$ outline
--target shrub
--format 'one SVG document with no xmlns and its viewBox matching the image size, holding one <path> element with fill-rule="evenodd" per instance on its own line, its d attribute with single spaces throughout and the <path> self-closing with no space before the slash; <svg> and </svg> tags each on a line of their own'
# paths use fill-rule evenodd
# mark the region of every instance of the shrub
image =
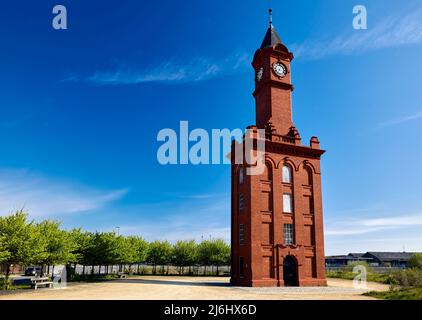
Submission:
<svg viewBox="0 0 422 320">
<path fill-rule="evenodd" d="M 422 287 L 422 269 L 412 268 L 410 268 L 393 273 L 392 278 L 392 284 L 398 286 L 405 288 L 409 288 Z"/>
</svg>

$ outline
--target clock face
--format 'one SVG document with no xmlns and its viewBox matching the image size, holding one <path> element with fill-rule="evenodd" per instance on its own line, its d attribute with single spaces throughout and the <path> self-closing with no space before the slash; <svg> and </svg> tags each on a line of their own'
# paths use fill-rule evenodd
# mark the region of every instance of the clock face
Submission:
<svg viewBox="0 0 422 320">
<path fill-rule="evenodd" d="M 285 66 L 281 62 L 277 62 L 273 64 L 273 70 L 276 75 L 280 77 L 282 77 L 286 76 L 287 72 L 287 70 Z"/>
<path fill-rule="evenodd" d="M 261 81 L 263 77 L 264 69 L 263 67 L 260 67 L 257 71 L 256 77 L 258 82 L 260 82 Z"/>
</svg>

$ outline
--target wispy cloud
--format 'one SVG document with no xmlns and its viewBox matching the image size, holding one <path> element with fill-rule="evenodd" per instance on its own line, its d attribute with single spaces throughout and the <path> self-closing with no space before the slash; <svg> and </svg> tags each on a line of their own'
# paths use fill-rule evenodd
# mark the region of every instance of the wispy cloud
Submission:
<svg viewBox="0 0 422 320">
<path fill-rule="evenodd" d="M 416 214 L 412 215 L 405 215 L 388 217 L 384 217 L 360 219 L 347 219 L 342 221 L 332 222 L 325 232 L 326 236 L 346 236 L 366 234 L 375 232 L 385 230 L 409 227 L 415 227 L 422 226 L 422 214 Z"/>
<path fill-rule="evenodd" d="M 99 85 L 131 85 L 135 84 L 156 82 L 175 83 L 197 82 L 207 80 L 219 76 L 234 73 L 246 67 L 250 61 L 250 57 L 246 54 L 240 54 L 238 53 L 221 60 L 217 60 L 208 58 L 197 58 L 186 61 L 182 61 L 174 59 L 164 62 L 153 68 L 148 68 L 140 70 L 132 67 L 119 67 L 111 71 L 98 71 L 82 80 L 91 83 Z M 65 79 L 68 81 L 81 81 L 79 77 L 73 75 Z"/>
<path fill-rule="evenodd" d="M 398 12 L 393 15 L 384 18 L 373 25 L 369 24 L 367 30 L 355 30 L 350 26 L 349 30 L 338 36 L 328 40 L 310 40 L 303 43 L 293 45 L 295 54 L 303 59 L 310 59 L 310 60 L 323 58 L 330 55 L 361 53 L 381 49 L 413 44 L 422 44 L 422 9 L 418 9 L 408 13 Z"/>
<path fill-rule="evenodd" d="M 4 215 L 9 213 L 14 210 L 24 208 L 30 212 L 31 217 L 45 217 L 79 213 L 100 209 L 109 204 L 121 198 L 128 192 L 126 189 L 109 191 L 101 190 L 87 186 L 79 185 L 71 182 L 48 178 L 42 175 L 33 173 L 27 170 L 2 170 L 0 173 L 0 214 Z"/>
<path fill-rule="evenodd" d="M 385 127 L 392 126 L 404 123 L 422 118 L 422 109 L 414 114 L 406 116 L 400 117 L 396 119 L 391 120 L 380 123 L 379 122 L 379 127 Z"/>
</svg>

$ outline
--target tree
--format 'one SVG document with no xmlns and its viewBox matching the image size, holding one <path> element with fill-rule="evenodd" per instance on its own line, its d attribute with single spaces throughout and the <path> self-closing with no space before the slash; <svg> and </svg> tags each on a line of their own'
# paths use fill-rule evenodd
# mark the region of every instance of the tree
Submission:
<svg viewBox="0 0 422 320">
<path fill-rule="evenodd" d="M 71 278 L 75 276 L 76 268 L 77 264 L 83 265 L 83 270 L 82 272 L 84 275 L 85 271 L 86 261 L 85 261 L 87 249 L 90 244 L 92 234 L 88 232 L 84 232 L 79 228 L 75 228 L 68 232 L 69 241 L 73 244 L 71 250 L 71 255 L 67 265 L 66 264 L 67 275 Z M 70 267 L 73 263 L 73 269 Z"/>
<path fill-rule="evenodd" d="M 409 262 L 409 266 L 410 268 L 414 268 L 422 270 L 422 254 L 418 253 L 419 254 L 415 254 L 410 258 Z"/>
<path fill-rule="evenodd" d="M 148 257 L 148 252 L 149 246 L 147 241 L 146 241 L 141 237 L 136 236 L 132 236 L 127 238 L 132 247 L 133 253 L 132 252 L 133 256 L 132 262 L 137 264 L 137 272 L 139 275 L 140 271 L 140 264 L 146 262 L 146 261 Z"/>
<path fill-rule="evenodd" d="M 230 246 L 222 239 L 214 239 L 216 240 L 211 240 L 211 252 L 212 252 L 210 261 L 212 265 L 214 265 L 217 267 L 216 274 L 219 275 L 219 266 L 229 264 L 230 260 Z"/>
<path fill-rule="evenodd" d="M 120 236 L 115 240 L 117 240 L 118 252 L 119 253 L 118 260 L 118 264 L 122 265 L 125 264 L 129 264 L 129 273 L 133 272 L 132 271 L 132 264 L 136 263 L 137 259 L 136 237 L 131 236 L 127 237 Z"/>
<path fill-rule="evenodd" d="M 7 249 L 5 243 L 4 236 L 0 236 L 0 264 L 2 264 L 10 257 L 10 253 Z"/>
<path fill-rule="evenodd" d="M 88 253 L 90 256 L 91 261 L 92 269 L 91 273 L 93 273 L 94 266 L 99 266 L 99 270 L 98 273 L 100 274 L 101 270 L 101 266 L 111 265 L 116 264 L 121 264 L 122 262 L 122 237 L 117 237 L 114 232 L 110 232 L 98 233 L 98 232 L 93 235 L 93 237 L 89 247 Z"/>
<path fill-rule="evenodd" d="M 201 264 L 205 267 L 204 270 L 204 275 L 206 275 L 207 266 L 211 265 L 212 261 L 213 251 L 213 246 L 211 241 L 209 240 L 203 240 L 198 246 L 198 259 L 200 264 Z"/>
<path fill-rule="evenodd" d="M 177 241 L 173 248 L 172 262 L 179 267 L 179 274 L 183 274 L 183 268 L 187 266 L 192 266 L 196 262 L 197 256 L 197 245 L 194 240 L 189 241 Z M 189 272 L 190 274 L 190 269 Z"/>
<path fill-rule="evenodd" d="M 50 266 L 52 266 L 52 275 L 54 278 L 54 269 L 55 265 L 62 264 L 68 265 L 68 261 L 69 262 L 74 260 L 73 251 L 75 248 L 75 244 L 72 239 L 68 232 L 60 229 L 61 222 L 50 220 L 45 220 L 40 223 L 36 225 L 37 230 L 43 239 L 45 243 L 45 253 L 41 259 L 37 262 L 42 265 L 48 265 L 47 274 L 49 274 Z"/>
<path fill-rule="evenodd" d="M 27 214 L 22 210 L 17 210 L 14 214 L 4 217 L 0 217 L 0 234 L 2 250 L 2 260 L 5 267 L 5 278 L 4 285 L 7 290 L 9 285 L 10 266 L 16 264 L 25 265 L 30 264 L 45 257 L 45 243 L 33 222 L 27 223 Z"/>
<path fill-rule="evenodd" d="M 150 242 L 148 253 L 148 261 L 153 264 L 153 274 L 156 274 L 156 269 L 157 265 L 163 265 L 163 274 L 164 272 L 164 265 L 168 263 L 169 262 L 171 258 L 172 248 L 171 244 L 167 241 L 155 241 L 151 243 Z"/>
</svg>

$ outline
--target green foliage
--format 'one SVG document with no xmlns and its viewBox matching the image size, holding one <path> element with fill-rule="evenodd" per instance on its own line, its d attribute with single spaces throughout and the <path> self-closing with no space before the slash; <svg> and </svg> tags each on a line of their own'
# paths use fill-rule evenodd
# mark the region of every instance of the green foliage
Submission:
<svg viewBox="0 0 422 320">
<path fill-rule="evenodd" d="M 27 215 L 22 209 L 13 214 L 5 217 L 0 217 L 0 230 L 2 261 L 5 267 L 5 277 L 4 286 L 7 290 L 9 287 L 9 274 L 10 266 L 14 264 L 22 264 L 20 265 L 30 264 L 46 256 L 45 251 L 46 242 L 42 239 L 41 235 L 35 226 L 33 222 L 27 223 Z"/>
<path fill-rule="evenodd" d="M 199 244 L 198 249 L 198 262 L 204 266 L 208 266 L 212 264 L 213 248 L 212 241 L 210 240 L 204 240 Z"/>
<path fill-rule="evenodd" d="M 392 300 L 422 300 L 422 288 L 408 288 L 404 289 L 394 289 L 389 291 L 381 292 L 374 291 L 364 294 L 364 295 L 373 297 L 381 299 Z"/>
<path fill-rule="evenodd" d="M 87 264 L 88 249 L 90 246 L 92 241 L 92 237 L 93 237 L 92 233 L 87 232 L 83 232 L 80 228 L 74 229 L 69 232 L 70 241 L 73 243 L 70 259 L 67 263 L 75 263 L 83 265 L 89 264 L 88 262 Z"/>
<path fill-rule="evenodd" d="M 6 261 L 10 258 L 10 252 L 7 250 L 4 238 L 4 236 L 0 236 L 0 264 L 4 263 Z"/>
<path fill-rule="evenodd" d="M 165 265 L 170 262 L 172 253 L 172 248 L 171 244 L 167 241 L 158 241 L 158 240 L 149 244 L 148 257 L 148 261 L 154 265 L 153 273 L 156 273 L 156 266 L 159 265 Z"/>
<path fill-rule="evenodd" d="M 359 274 L 353 273 L 353 268 L 347 268 L 349 267 L 336 271 L 331 271 L 327 270 L 326 273 L 326 277 L 329 278 L 336 278 L 349 280 L 353 280 Z M 387 284 L 391 284 L 393 280 L 392 279 L 391 273 L 374 273 L 370 267 L 368 270 L 367 268 L 367 281 L 373 282 L 377 282 Z"/>
<path fill-rule="evenodd" d="M 219 239 L 215 239 L 211 240 L 205 240 L 200 243 L 198 247 L 198 262 L 205 266 L 205 270 L 204 273 L 206 274 L 206 266 L 215 265 L 217 266 L 217 275 L 218 273 L 218 267 L 224 264 L 228 264 L 230 261 L 230 246 L 223 241 L 225 240 Z"/>
<path fill-rule="evenodd" d="M 73 240 L 72 234 L 60 229 L 60 221 L 45 220 L 35 226 L 38 233 L 38 241 L 42 242 L 45 246 L 44 253 L 35 263 L 42 265 L 52 265 L 65 264 L 75 259 L 73 251 L 75 250 L 76 244 Z"/>
<path fill-rule="evenodd" d="M 8 258 L 3 258 L 3 262 L 6 264 L 29 264 L 36 261 L 44 256 L 45 256 L 45 248 L 46 244 L 33 222 L 27 223 L 27 214 L 22 211 L 24 210 L 20 210 L 13 214 L 5 217 L 0 217 L 0 236 L 2 239 L 2 250 Z"/>
<path fill-rule="evenodd" d="M 371 273 L 373 273 L 373 269 L 369 266 L 367 262 L 363 261 L 355 261 L 348 264 L 348 265 L 344 267 L 344 271 L 349 272 L 353 272 L 353 269 L 357 266 L 361 266 L 366 268 L 368 274 Z"/>
<path fill-rule="evenodd" d="M 410 258 L 409 262 L 409 266 L 412 268 L 418 269 L 422 270 L 422 254 L 418 253 L 420 254 L 415 254 Z"/>
<path fill-rule="evenodd" d="M 179 267 L 179 274 L 183 272 L 183 267 L 192 266 L 197 260 L 197 246 L 196 241 L 193 240 L 189 241 L 177 241 L 173 248 L 173 253 L 172 260 L 173 264 Z"/>
<path fill-rule="evenodd" d="M 108 273 L 108 266 L 119 265 L 128 265 L 127 272 L 132 273 L 132 264 L 138 264 L 138 274 L 141 268 L 141 264 L 147 262 L 153 265 L 153 275 L 157 272 L 157 265 L 161 265 L 163 274 L 165 264 L 169 273 L 169 264 L 172 263 L 179 267 L 179 273 L 183 273 L 183 267 L 188 267 L 191 274 L 191 267 L 200 264 L 204 265 L 206 275 L 206 267 L 212 265 L 217 266 L 217 275 L 219 266 L 229 264 L 230 258 L 230 246 L 221 239 L 207 240 L 198 244 L 194 241 L 179 241 L 173 246 L 167 241 L 156 241 L 149 243 L 139 236 L 118 236 L 113 232 L 85 232 L 80 229 L 75 229 L 68 231 L 61 229 L 61 223 L 53 220 L 47 220 L 37 223 L 27 220 L 27 214 L 21 210 L 5 217 L 0 217 L 0 260 L 5 276 L 1 283 L 5 288 L 11 288 L 9 273 L 11 265 L 47 265 L 51 266 L 60 265 L 65 265 L 71 280 L 107 279 L 102 275 L 93 275 L 94 266 L 100 267 Z M 90 275 L 85 274 L 77 275 L 73 271 L 77 264 L 82 265 L 85 271 L 87 266 L 92 266 Z M 148 272 L 146 267 L 142 265 L 142 273 Z M 110 275 L 110 279 L 116 277 Z"/>
<path fill-rule="evenodd" d="M 399 271 L 398 271 L 392 274 L 392 284 L 401 288 L 409 288 L 422 287 L 422 269 L 412 268 L 408 269 L 406 269 Z"/>
<path fill-rule="evenodd" d="M 212 265 L 219 266 L 230 263 L 230 246 L 222 239 L 216 239 L 211 241 L 211 258 L 210 260 Z"/>
</svg>

